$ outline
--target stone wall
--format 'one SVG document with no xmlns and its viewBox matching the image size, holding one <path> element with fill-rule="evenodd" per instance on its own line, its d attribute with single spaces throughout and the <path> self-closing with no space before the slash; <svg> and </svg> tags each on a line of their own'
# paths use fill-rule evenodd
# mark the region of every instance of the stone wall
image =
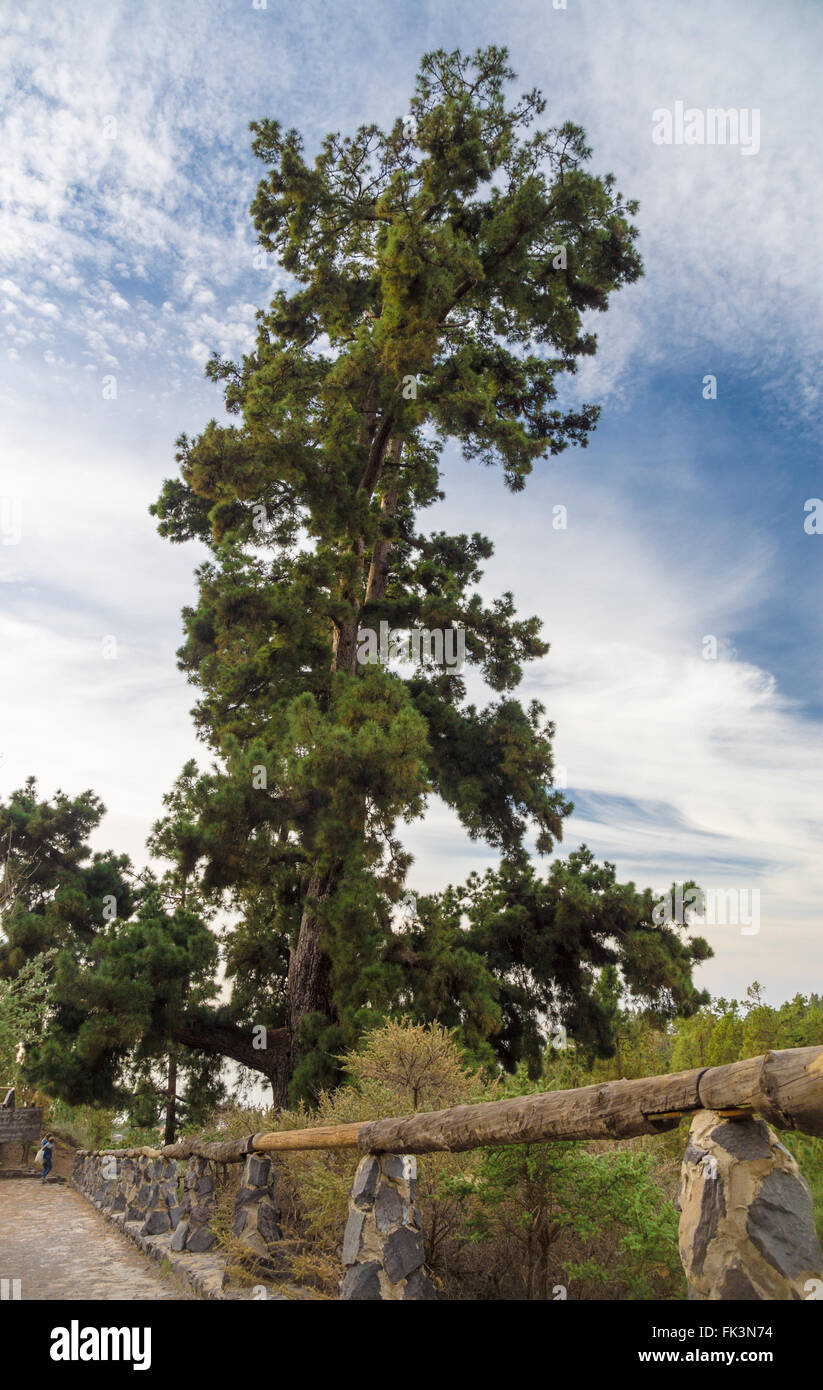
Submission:
<svg viewBox="0 0 823 1390">
<path fill-rule="evenodd" d="M 210 1251 L 215 1258 L 200 1263 L 209 1269 L 212 1284 L 216 1257 L 226 1259 L 217 1248 L 217 1236 L 213 1226 L 216 1192 L 213 1164 L 209 1160 L 194 1156 L 184 1166 L 174 1160 L 135 1153 L 77 1151 L 72 1182 L 92 1203 L 152 1255 L 168 1255 L 174 1264 L 176 1256 L 206 1256 Z M 271 1164 L 268 1159 L 251 1153 L 244 1162 L 240 1186 L 235 1196 L 232 1232 L 235 1238 L 254 1256 L 257 1270 L 270 1273 L 280 1268 L 279 1247 L 281 1236 L 278 1207 Z"/>
<path fill-rule="evenodd" d="M 73 1174 L 73 1184 L 151 1255 L 169 1258 L 174 1266 L 190 1260 L 208 1262 L 213 1285 L 217 1238 L 213 1225 L 216 1192 L 212 1161 L 192 1156 L 181 1173 L 177 1161 L 133 1152 L 77 1152 Z M 425 1268 L 422 1229 L 415 1199 L 416 1159 L 409 1157 L 386 1155 L 361 1160 L 352 1190 L 343 1251 L 344 1274 L 341 1299 L 406 1301 L 437 1298 Z M 280 1217 L 271 1160 L 253 1152 L 245 1158 L 239 1189 L 235 1195 L 232 1234 L 254 1257 L 259 1270 L 278 1273 L 282 1270 Z"/>
<path fill-rule="evenodd" d="M 182 1231 L 184 1243 L 189 1227 L 183 1219 L 183 1205 L 178 1199 L 178 1164 L 174 1160 L 135 1153 L 106 1152 L 89 1154 L 81 1151 L 76 1155 L 72 1179 L 75 1186 L 150 1257 L 169 1262 L 173 1270 L 193 1286 L 197 1293 L 208 1298 L 221 1298 L 226 1284 L 226 1259 L 218 1253 L 194 1253 L 174 1243 L 178 1231 Z M 202 1173 L 184 1170 L 184 1182 L 188 1180 L 186 1191 L 201 1198 L 208 1194 L 195 1192 Z"/>
<path fill-rule="evenodd" d="M 189 1160 L 183 1179 L 183 1194 L 179 1223 L 176 1227 L 172 1241 L 172 1249 L 179 1251 L 186 1249 L 195 1253 L 204 1253 L 216 1243 L 217 1238 L 212 1228 L 215 1199 L 215 1182 L 208 1160 L 194 1157 Z"/>
<path fill-rule="evenodd" d="M 42 1108 L 36 1107 L 0 1108 L 0 1144 L 13 1143 L 36 1143 L 40 1140 L 42 1127 Z"/>
</svg>

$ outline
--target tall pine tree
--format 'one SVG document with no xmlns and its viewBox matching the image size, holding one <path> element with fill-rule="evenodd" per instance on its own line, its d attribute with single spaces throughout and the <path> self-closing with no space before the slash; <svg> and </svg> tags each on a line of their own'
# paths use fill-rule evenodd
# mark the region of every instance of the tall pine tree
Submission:
<svg viewBox="0 0 823 1390">
<path fill-rule="evenodd" d="M 364 125 L 351 136 L 329 135 L 312 161 L 299 134 L 269 120 L 254 125 L 254 150 L 267 167 L 251 210 L 260 241 L 293 279 L 258 316 L 257 347 L 238 364 L 213 358 L 209 369 L 236 424 L 209 423 L 199 437 L 179 439 L 180 478 L 167 482 L 153 509 L 167 538 L 203 540 L 212 556 L 198 571 L 199 601 L 186 612 L 181 664 L 200 689 L 196 723 L 223 767 L 204 802 L 203 826 L 210 839 L 208 881 L 233 891 L 245 914 L 229 950 L 229 967 L 261 982 L 256 1001 L 239 977 L 237 1045 L 245 1045 L 256 1007 L 282 1023 L 269 1031 L 265 1068 L 282 1103 L 296 1071 L 300 1090 L 320 1083 L 336 1040 L 349 1041 L 402 990 L 402 968 L 392 963 L 391 914 L 409 864 L 396 833 L 437 792 L 472 835 L 498 848 L 508 866 L 525 866 L 524 836 L 533 827 L 539 852 L 552 850 L 569 805 L 552 785 L 551 725 L 538 703 L 525 708 L 514 697 L 523 662 L 546 652 L 536 619 L 518 619 L 510 594 L 485 604 L 475 588 L 493 547 L 486 537 L 421 531 L 420 513 L 442 496 L 441 449 L 453 439 L 467 458 L 499 467 L 510 490 L 521 491 L 536 461 L 587 441 L 598 415 L 597 406 L 558 407 L 558 380 L 597 347 L 582 315 L 607 309 L 610 293 L 640 276 L 631 203 L 624 202 L 611 177 L 590 173 L 584 132 L 570 123 L 543 128 L 544 99 L 536 90 L 511 103 L 506 50 L 491 47 L 471 57 L 440 51 L 424 56 L 409 111 L 387 131 Z M 358 660 L 360 632 L 394 629 L 462 630 L 468 667 L 481 673 L 494 698 L 484 709 L 467 702 L 465 679 L 424 651 L 406 674 Z"/>
</svg>

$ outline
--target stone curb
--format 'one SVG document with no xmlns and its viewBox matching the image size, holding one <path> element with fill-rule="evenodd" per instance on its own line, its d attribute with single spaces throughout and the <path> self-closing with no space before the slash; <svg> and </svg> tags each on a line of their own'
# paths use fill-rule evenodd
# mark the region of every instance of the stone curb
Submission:
<svg viewBox="0 0 823 1390">
<path fill-rule="evenodd" d="M 172 1233 L 168 1232 L 152 1236 L 140 1236 L 142 1221 L 125 1221 L 123 1212 L 110 1213 L 102 1203 L 91 1198 L 79 1187 L 72 1185 L 107 1221 L 125 1234 L 127 1238 L 151 1258 L 159 1262 L 167 1259 L 173 1272 L 183 1278 L 199 1296 L 207 1299 L 220 1300 L 225 1299 L 224 1288 L 227 1281 L 226 1266 L 229 1261 L 206 1254 L 176 1253 L 170 1250 Z"/>
<path fill-rule="evenodd" d="M 243 1295 L 231 1290 L 226 1291 L 228 1258 L 207 1253 L 183 1252 L 178 1253 L 171 1250 L 172 1231 L 150 1236 L 140 1236 L 141 1220 L 125 1221 L 123 1212 L 112 1213 L 104 1204 L 90 1197 L 72 1181 L 70 1185 L 111 1224 L 121 1231 L 148 1257 L 159 1262 L 167 1259 L 173 1272 L 190 1285 L 199 1297 L 210 1300 L 235 1301 Z M 270 1286 L 261 1280 L 259 1285 L 267 1287 L 267 1301 L 292 1301 L 286 1295 L 270 1291 Z M 308 1292 L 294 1286 L 292 1291 L 303 1299 L 310 1298 Z"/>
</svg>

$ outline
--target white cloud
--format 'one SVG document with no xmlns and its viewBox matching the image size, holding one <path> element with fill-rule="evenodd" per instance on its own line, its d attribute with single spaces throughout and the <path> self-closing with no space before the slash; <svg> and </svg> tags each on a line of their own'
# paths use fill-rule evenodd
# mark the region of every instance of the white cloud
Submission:
<svg viewBox="0 0 823 1390">
<path fill-rule="evenodd" d="M 681 554 L 673 554 L 667 529 L 653 530 L 623 487 L 624 459 L 617 457 L 606 477 L 564 462 L 530 483 L 527 500 L 504 494 L 499 478 L 470 473 L 466 465 L 446 472 L 447 501 L 431 518 L 432 529 L 491 531 L 497 546 L 482 586 L 488 596 L 512 589 L 520 613 L 542 615 L 551 654 L 527 668 L 521 696 L 540 699 L 556 726 L 555 759 L 579 808 L 565 827 L 561 855 L 585 840 L 599 857 L 616 861 L 621 876 L 660 890 L 693 875 L 706 888 L 755 888 L 762 894 L 760 935 L 743 937 L 730 926 L 707 931 L 718 958 L 700 971 L 702 980 L 718 992 L 741 994 L 754 977 L 768 982 L 772 999 L 808 986 L 803 962 L 816 957 L 823 887 L 819 847 L 823 832 L 823 750 L 817 721 L 783 692 L 774 673 L 732 656 L 727 635 L 753 626 L 776 585 L 779 560 L 769 533 L 738 534 L 707 500 L 704 527 Z M 423 891 L 495 862 L 495 855 L 469 843 L 446 808 L 434 807 L 425 827 L 415 828 L 405 838 L 418 859 L 411 880 Z M 560 496 L 568 507 L 568 530 L 551 530 L 551 504 Z M 718 636 L 718 660 L 704 659 L 706 634 Z M 673 491 L 688 484 L 688 460 L 684 478 L 668 478 Z"/>
</svg>

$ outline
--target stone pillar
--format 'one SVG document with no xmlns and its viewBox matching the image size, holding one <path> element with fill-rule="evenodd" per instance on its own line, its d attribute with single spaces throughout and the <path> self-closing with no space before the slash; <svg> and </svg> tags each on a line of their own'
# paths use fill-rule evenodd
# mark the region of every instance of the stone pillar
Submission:
<svg viewBox="0 0 823 1390">
<path fill-rule="evenodd" d="M 97 1152 L 92 1155 L 90 1166 L 88 1194 L 93 1203 L 100 1208 L 104 1207 L 108 1189 L 108 1185 L 104 1176 L 103 1163 L 103 1157 L 101 1153 Z"/>
<path fill-rule="evenodd" d="M 92 1156 L 90 1183 L 87 1193 L 98 1207 L 103 1211 L 122 1210 L 116 1204 L 122 1181 L 119 1155 L 111 1151 L 103 1151 Z"/>
<path fill-rule="evenodd" d="M 115 1192 L 119 1181 L 119 1168 L 117 1159 L 114 1155 L 105 1153 L 100 1156 L 99 1183 L 100 1199 L 102 1209 L 107 1211 L 111 1210 Z"/>
<path fill-rule="evenodd" d="M 209 1161 L 203 1158 L 191 1157 L 184 1178 L 185 1191 L 180 1220 L 175 1229 L 171 1244 L 172 1251 L 186 1250 L 199 1253 L 209 1250 L 215 1243 L 217 1238 L 211 1227 L 214 1212 L 215 1192 L 214 1179 L 209 1169 Z"/>
<path fill-rule="evenodd" d="M 139 1232 L 143 1236 L 159 1234 L 174 1229 L 178 1223 L 180 1214 L 177 1197 L 176 1162 L 162 1157 L 154 1160 L 148 1160 L 151 1179 L 151 1190 L 145 1220 Z"/>
<path fill-rule="evenodd" d="M 765 1121 L 752 1118 L 728 1119 L 713 1111 L 699 1111 L 692 1123 L 689 1142 L 683 1161 L 680 1194 L 680 1252 L 689 1285 L 689 1298 L 700 1300 L 803 1300 L 813 1295 L 823 1274 L 823 1254 L 815 1232 L 810 1190 L 795 1161 Z"/>
<path fill-rule="evenodd" d="M 127 1190 L 133 1185 L 136 1171 L 134 1159 L 120 1157 L 119 1154 L 116 1158 L 117 1166 L 117 1176 L 112 1196 L 111 1209 L 111 1214 L 121 1216 L 125 1222 L 127 1205 Z"/>
<path fill-rule="evenodd" d="M 125 1222 L 138 1221 L 142 1224 L 145 1220 L 151 1202 L 152 1192 L 152 1177 L 151 1170 L 152 1160 L 140 1155 L 131 1161 L 129 1172 L 125 1176 Z"/>
<path fill-rule="evenodd" d="M 252 1153 L 246 1158 L 240 1186 L 235 1198 L 233 1232 L 240 1242 L 269 1266 L 275 1263 L 281 1235 L 279 1220 L 279 1208 L 269 1159 Z"/>
<path fill-rule="evenodd" d="M 343 1257 L 345 1272 L 341 1288 L 341 1300 L 432 1300 L 437 1298 L 432 1282 L 425 1271 L 422 1231 L 415 1200 L 417 1167 L 415 1158 L 410 1156 L 380 1155 L 364 1157 L 357 1170 L 349 1202 L 349 1215 L 344 1238 Z"/>
</svg>

